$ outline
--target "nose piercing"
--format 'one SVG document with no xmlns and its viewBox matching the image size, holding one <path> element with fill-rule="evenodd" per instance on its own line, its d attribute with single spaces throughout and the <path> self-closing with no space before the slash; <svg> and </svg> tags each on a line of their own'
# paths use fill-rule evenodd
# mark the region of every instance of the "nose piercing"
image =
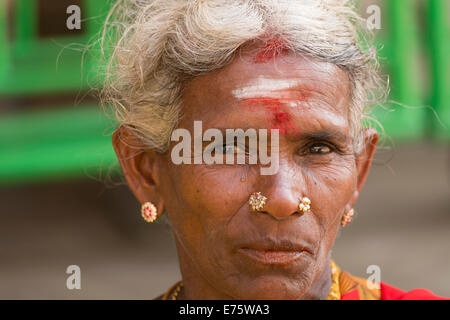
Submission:
<svg viewBox="0 0 450 320">
<path fill-rule="evenodd" d="M 304 213 L 303 214 L 307 213 L 310 209 L 311 200 L 309 198 L 305 197 L 303 197 L 300 202 L 299 207 L 298 205 L 300 211 Z"/>
<path fill-rule="evenodd" d="M 253 193 L 252 193 L 249 199 L 249 204 L 251 208 L 252 211 L 257 212 L 262 210 L 266 203 L 267 197 L 264 196 L 260 193 L 262 192 L 255 192 Z"/>
</svg>

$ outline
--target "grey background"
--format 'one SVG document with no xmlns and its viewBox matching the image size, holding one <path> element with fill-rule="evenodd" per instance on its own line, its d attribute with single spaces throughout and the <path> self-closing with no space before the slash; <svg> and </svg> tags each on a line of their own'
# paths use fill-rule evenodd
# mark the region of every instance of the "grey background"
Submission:
<svg viewBox="0 0 450 320">
<path fill-rule="evenodd" d="M 140 218 L 139 205 L 126 186 L 114 186 L 103 179 L 88 178 L 83 180 L 0 187 L 0 299 L 151 299 L 162 293 L 180 277 L 174 244 L 168 225 L 163 223 L 147 224 Z M 404 143 L 393 150 L 378 150 L 370 175 L 356 207 L 357 215 L 353 223 L 339 233 L 332 255 L 340 267 L 358 276 L 367 277 L 366 270 L 369 265 L 378 265 L 381 269 L 381 280 L 406 290 L 424 286 L 439 295 L 450 297 L 450 158 L 450 147 L 426 141 L 409 145 Z M 81 267 L 81 290 L 67 290 L 65 269 L 72 263 Z"/>
</svg>

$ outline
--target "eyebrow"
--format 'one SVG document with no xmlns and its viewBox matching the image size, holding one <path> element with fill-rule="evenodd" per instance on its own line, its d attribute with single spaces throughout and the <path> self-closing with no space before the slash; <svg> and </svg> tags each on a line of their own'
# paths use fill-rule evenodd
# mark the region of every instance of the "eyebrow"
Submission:
<svg viewBox="0 0 450 320">
<path fill-rule="evenodd" d="M 344 143 L 348 141 L 350 136 L 344 133 L 338 129 L 327 129 L 329 130 L 309 131 L 303 131 L 297 134 L 288 140 L 333 140 L 338 141 Z M 241 128 L 244 132 L 250 129 L 254 129 L 258 135 L 258 129 L 265 129 L 269 130 L 269 128 L 238 127 L 236 128 L 215 128 L 221 131 L 224 137 L 227 129 L 236 130 Z M 289 134 L 288 136 L 293 136 Z M 270 134 L 270 131 L 267 133 Z"/>
<path fill-rule="evenodd" d="M 349 139 L 349 135 L 348 135 L 344 133 L 339 130 L 332 129 L 330 130 L 324 130 L 308 132 L 301 132 L 296 139 L 313 140 L 334 140 L 343 142 L 347 142 Z"/>
</svg>

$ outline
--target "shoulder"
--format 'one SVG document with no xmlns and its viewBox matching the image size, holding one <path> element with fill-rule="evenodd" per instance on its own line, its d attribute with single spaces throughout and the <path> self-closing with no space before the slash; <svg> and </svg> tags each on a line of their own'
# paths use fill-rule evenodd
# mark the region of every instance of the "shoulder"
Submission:
<svg viewBox="0 0 450 320">
<path fill-rule="evenodd" d="M 416 289 L 409 291 L 405 291 L 383 282 L 380 282 L 379 287 L 374 283 L 362 278 L 356 277 L 344 271 L 340 275 L 340 279 L 341 299 L 344 300 L 450 300 L 450 299 L 433 294 L 430 290 L 424 289 Z"/>
<path fill-rule="evenodd" d="M 429 290 L 420 288 L 421 289 L 416 289 L 409 291 L 405 291 L 397 288 L 391 285 L 382 282 L 380 283 L 381 295 L 381 299 L 384 300 L 450 300 L 449 298 L 438 296 L 433 293 Z"/>
</svg>

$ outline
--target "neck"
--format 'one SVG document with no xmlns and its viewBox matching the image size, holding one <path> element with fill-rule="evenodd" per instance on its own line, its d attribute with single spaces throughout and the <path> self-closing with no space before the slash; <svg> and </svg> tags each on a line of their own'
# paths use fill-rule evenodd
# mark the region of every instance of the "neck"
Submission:
<svg viewBox="0 0 450 320">
<path fill-rule="evenodd" d="M 205 279 L 197 270 L 196 266 L 193 265 L 191 259 L 185 253 L 182 247 L 177 243 L 178 253 L 180 266 L 180 270 L 182 275 L 183 282 L 183 286 L 181 290 L 178 295 L 178 300 L 233 300 L 234 298 L 230 296 L 223 294 L 210 285 Z"/>
<path fill-rule="evenodd" d="M 331 255 L 329 255 L 327 260 L 326 265 L 323 271 L 318 278 L 314 280 L 311 286 L 307 292 L 302 298 L 302 300 L 326 300 L 330 291 L 332 282 L 331 278 L 330 263 Z"/>
</svg>

